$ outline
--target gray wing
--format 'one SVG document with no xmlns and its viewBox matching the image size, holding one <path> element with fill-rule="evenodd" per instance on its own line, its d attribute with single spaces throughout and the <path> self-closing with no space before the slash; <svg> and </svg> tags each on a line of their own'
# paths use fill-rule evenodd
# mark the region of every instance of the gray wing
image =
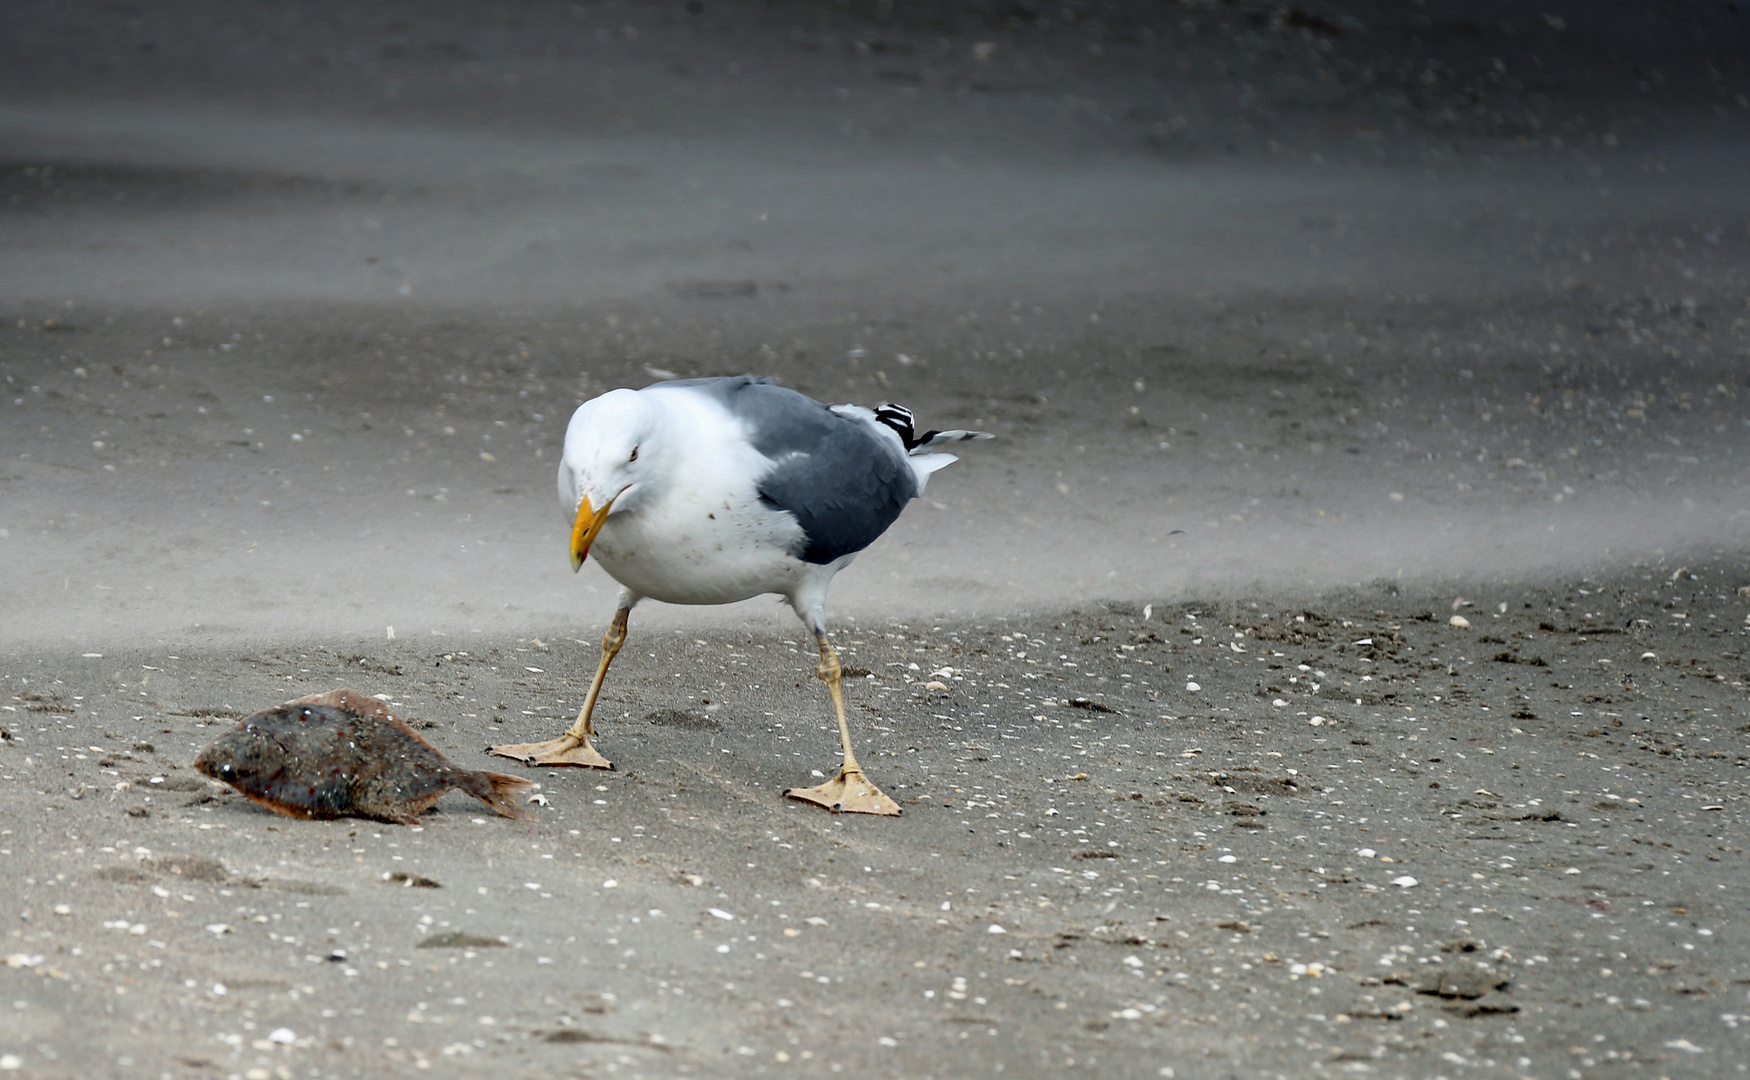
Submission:
<svg viewBox="0 0 1750 1080">
<path fill-rule="evenodd" d="M 768 379 L 742 376 L 669 382 L 658 387 L 684 387 L 714 396 L 745 425 L 755 449 L 775 463 L 756 483 L 764 504 L 793 514 L 803 530 L 802 549 L 794 554 L 810 563 L 825 564 L 870 546 L 892 523 L 917 492 L 915 476 L 903 454 L 864 422 L 834 413 L 830 408 L 794 391 L 773 385 Z"/>
</svg>

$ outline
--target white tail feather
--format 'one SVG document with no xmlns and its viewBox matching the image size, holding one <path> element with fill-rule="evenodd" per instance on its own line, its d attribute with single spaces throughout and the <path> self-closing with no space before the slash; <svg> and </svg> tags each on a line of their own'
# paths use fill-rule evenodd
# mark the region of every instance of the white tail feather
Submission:
<svg viewBox="0 0 1750 1080">
<path fill-rule="evenodd" d="M 915 452 L 907 459 L 913 470 L 917 485 L 918 495 L 922 495 L 927 485 L 928 478 L 936 471 L 958 460 L 956 455 L 945 453 L 929 453 L 919 454 Z"/>
<path fill-rule="evenodd" d="M 990 439 L 995 437 L 992 433 L 956 429 L 952 430 L 932 432 L 908 452 L 914 454 L 925 453 L 934 447 L 962 441 Z"/>
</svg>

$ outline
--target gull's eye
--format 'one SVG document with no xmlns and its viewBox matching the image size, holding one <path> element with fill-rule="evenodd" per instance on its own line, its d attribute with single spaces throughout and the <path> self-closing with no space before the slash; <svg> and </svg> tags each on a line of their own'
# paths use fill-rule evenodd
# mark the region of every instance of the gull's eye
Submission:
<svg viewBox="0 0 1750 1080">
<path fill-rule="evenodd" d="M 635 445 L 632 450 L 628 459 L 628 463 L 636 462 L 638 459 L 638 446 Z"/>
</svg>

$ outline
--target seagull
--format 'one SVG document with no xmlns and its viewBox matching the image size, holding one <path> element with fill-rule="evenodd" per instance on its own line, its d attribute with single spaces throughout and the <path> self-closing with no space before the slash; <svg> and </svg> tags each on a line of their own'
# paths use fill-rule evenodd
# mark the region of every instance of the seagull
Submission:
<svg viewBox="0 0 1750 1080">
<path fill-rule="evenodd" d="M 574 572 L 590 554 L 622 587 L 592 684 L 574 724 L 562 736 L 543 742 L 488 747 L 489 752 L 536 766 L 614 767 L 592 745 L 592 714 L 610 665 L 624 643 L 631 609 L 645 598 L 676 604 L 726 604 L 769 593 L 784 597 L 819 645 L 816 676 L 826 683 L 842 739 L 843 763 L 835 778 L 812 788 L 786 789 L 785 795 L 839 812 L 898 815 L 900 807 L 866 777 L 853 751 L 841 684 L 841 663 L 826 634 L 825 605 L 830 581 L 894 522 L 907 502 L 921 495 L 931 474 L 958 459 L 936 448 L 961 441 L 993 438 L 989 433 L 962 430 L 915 432 L 911 411 L 901 406 L 826 405 L 760 377 L 744 376 L 665 381 L 640 390 L 618 389 L 582 403 L 568 424 L 557 480 L 559 496 L 573 523 L 569 549 Z"/>
</svg>

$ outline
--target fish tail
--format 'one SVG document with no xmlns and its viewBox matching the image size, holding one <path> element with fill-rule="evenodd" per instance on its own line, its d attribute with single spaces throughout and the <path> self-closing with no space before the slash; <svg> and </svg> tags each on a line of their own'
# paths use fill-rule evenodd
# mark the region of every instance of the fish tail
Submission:
<svg viewBox="0 0 1750 1080">
<path fill-rule="evenodd" d="M 484 802 L 500 815 L 517 820 L 532 820 L 535 816 L 517 803 L 516 797 L 536 787 L 532 781 L 512 775 L 487 771 L 474 771 L 467 774 L 467 781 L 462 787 L 467 793 Z"/>
</svg>

